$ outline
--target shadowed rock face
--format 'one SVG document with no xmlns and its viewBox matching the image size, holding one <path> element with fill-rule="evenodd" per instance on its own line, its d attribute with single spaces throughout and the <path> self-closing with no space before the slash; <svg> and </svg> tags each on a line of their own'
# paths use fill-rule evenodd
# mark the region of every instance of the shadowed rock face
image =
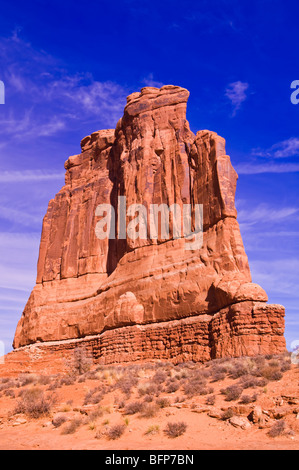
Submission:
<svg viewBox="0 0 299 470">
<path fill-rule="evenodd" d="M 248 262 L 241 238 L 234 201 L 237 176 L 225 151 L 225 140 L 215 133 L 205 130 L 192 134 L 186 119 L 186 108 L 189 92 L 185 89 L 173 86 L 165 86 L 160 89 L 148 87 L 128 97 L 123 116 L 114 130 L 103 130 L 92 134 L 81 141 L 82 153 L 66 160 L 66 184 L 50 203 L 44 220 L 38 265 L 37 283 L 32 292 L 18 325 L 14 342 L 14 348 L 38 342 L 60 341 L 63 349 L 63 340 L 98 336 L 98 356 L 107 361 L 145 359 L 152 357 L 187 360 L 203 360 L 221 356 L 280 352 L 285 349 L 284 330 L 284 310 L 282 306 L 266 304 L 268 297 L 261 287 L 252 283 Z M 188 203 L 192 209 L 192 223 L 194 227 L 194 209 L 197 204 L 203 204 L 203 245 L 200 249 L 186 250 L 186 240 L 175 236 L 174 220 L 170 217 L 169 238 L 165 241 L 159 232 L 156 238 L 147 237 L 134 239 L 122 234 L 120 226 L 116 227 L 115 239 L 97 239 L 95 232 L 97 222 L 96 209 L 99 204 L 112 204 L 117 218 L 119 210 L 118 201 L 120 196 L 126 196 L 126 205 L 141 204 L 147 209 L 154 204 L 178 205 L 182 209 Z M 150 229 L 148 218 L 143 227 L 148 235 Z M 158 350 L 158 355 L 152 356 L 150 344 Z M 109 336 L 109 348 L 103 345 Z M 131 219 L 127 216 L 127 226 Z"/>
</svg>

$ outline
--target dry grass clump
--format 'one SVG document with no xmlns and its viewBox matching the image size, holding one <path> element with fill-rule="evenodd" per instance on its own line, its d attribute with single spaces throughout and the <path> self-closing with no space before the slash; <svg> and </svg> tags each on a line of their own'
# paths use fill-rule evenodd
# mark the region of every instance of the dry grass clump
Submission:
<svg viewBox="0 0 299 470">
<path fill-rule="evenodd" d="M 15 411 L 16 414 L 23 413 L 31 417 L 36 419 L 42 416 L 48 415 L 50 412 L 54 402 L 54 396 L 46 397 L 44 393 L 41 389 L 37 388 L 33 388 L 24 391 L 21 396 L 21 398 L 17 404 Z"/>
<path fill-rule="evenodd" d="M 160 428 L 159 425 L 151 425 L 147 430 L 145 433 L 145 435 L 151 436 L 152 435 L 158 434 L 160 432 Z"/>
<path fill-rule="evenodd" d="M 187 424 L 184 422 L 178 422 L 172 423 L 168 422 L 164 432 L 169 438 L 176 438 L 182 435 L 186 432 L 187 428 Z"/>
</svg>

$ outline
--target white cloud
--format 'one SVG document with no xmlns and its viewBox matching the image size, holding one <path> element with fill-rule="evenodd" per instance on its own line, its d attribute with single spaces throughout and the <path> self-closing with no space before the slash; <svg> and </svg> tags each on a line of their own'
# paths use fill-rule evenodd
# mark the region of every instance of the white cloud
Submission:
<svg viewBox="0 0 299 470">
<path fill-rule="evenodd" d="M 299 138 L 291 137 L 291 138 L 277 143 L 265 150 L 261 149 L 254 149 L 252 152 L 253 155 L 271 158 L 277 159 L 282 158 L 286 158 L 295 156 L 299 156 Z"/>
<path fill-rule="evenodd" d="M 5 183 L 36 182 L 54 180 L 63 180 L 65 174 L 64 172 L 58 173 L 51 172 L 43 170 L 25 170 L 21 171 L 0 171 L 0 183 Z"/>
<path fill-rule="evenodd" d="M 293 297 L 297 297 L 299 272 L 299 260 L 296 258 L 283 258 L 285 259 L 273 260 L 255 260 L 250 262 L 250 267 L 252 275 L 253 281 L 259 284 L 270 294 L 276 295 L 277 293 L 282 294 L 286 294 Z"/>
<path fill-rule="evenodd" d="M 238 174 L 248 175 L 268 173 L 290 173 L 299 172 L 299 163 L 292 163 L 278 164 L 270 162 L 265 164 L 255 163 L 243 163 L 235 165 L 235 168 Z"/>
<path fill-rule="evenodd" d="M 143 79 L 143 83 L 147 86 L 149 87 L 153 87 L 160 88 L 164 86 L 165 85 L 161 82 L 154 80 L 153 72 L 152 74 L 151 72 L 148 76 Z"/>
<path fill-rule="evenodd" d="M 262 203 L 252 210 L 248 210 L 244 208 L 238 211 L 238 219 L 241 225 L 253 225 L 257 223 L 277 222 L 285 219 L 298 213 L 299 209 L 294 207 L 281 207 L 283 208 L 269 206 L 268 204 Z"/>
<path fill-rule="evenodd" d="M 242 103 L 246 100 L 247 96 L 246 92 L 249 88 L 249 84 L 245 82 L 238 81 L 236 82 L 230 83 L 227 87 L 225 91 L 225 95 L 231 102 L 233 106 L 233 117 L 236 113 L 240 108 Z"/>
<path fill-rule="evenodd" d="M 0 133 L 5 137 L 5 141 L 9 146 L 11 138 L 21 140 L 36 137 L 46 137 L 54 135 L 61 131 L 72 130 L 75 124 L 92 121 L 102 128 L 109 128 L 114 127 L 121 116 L 126 102 L 126 97 L 131 91 L 112 81 L 97 81 L 88 73 L 69 74 L 58 60 L 43 51 L 37 50 L 19 37 L 17 32 L 11 38 L 0 38 L 0 67 L 3 63 L 4 77 L 7 93 L 10 98 L 10 106 L 4 108 L 0 125 Z"/>
</svg>

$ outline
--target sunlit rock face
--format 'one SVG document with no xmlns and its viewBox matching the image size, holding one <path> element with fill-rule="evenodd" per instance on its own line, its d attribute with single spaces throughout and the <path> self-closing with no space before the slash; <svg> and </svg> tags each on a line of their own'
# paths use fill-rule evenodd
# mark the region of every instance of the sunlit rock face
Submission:
<svg viewBox="0 0 299 470">
<path fill-rule="evenodd" d="M 165 86 L 160 89 L 147 87 L 127 97 L 127 104 L 115 130 L 100 130 L 83 139 L 81 143 L 82 153 L 71 157 L 65 163 L 66 174 L 65 185 L 50 203 L 43 223 L 36 283 L 18 325 L 14 341 L 15 348 L 35 343 L 61 342 L 61 349 L 67 340 L 93 336 L 93 353 L 99 359 L 107 362 L 157 358 L 180 361 L 191 360 L 202 361 L 216 357 L 276 353 L 285 350 L 284 329 L 284 308 L 279 305 L 268 305 L 266 291 L 252 282 L 248 262 L 236 217 L 235 198 L 237 175 L 225 151 L 225 140 L 214 132 L 202 130 L 193 135 L 186 119 L 186 109 L 189 92 L 178 86 Z M 191 247 L 184 233 L 184 207 L 190 207 L 190 229 L 196 228 L 196 208 L 201 205 L 203 212 L 201 245 Z M 179 220 L 169 211 L 168 237 L 164 236 L 158 220 L 155 237 L 152 232 L 150 209 L 163 205 L 178 209 Z M 98 207 L 111 206 L 114 218 L 113 237 L 97 237 L 97 227 L 100 220 Z M 140 219 L 137 228 L 144 236 L 135 238 L 129 230 L 137 206 L 142 206 L 147 216 Z"/>
</svg>

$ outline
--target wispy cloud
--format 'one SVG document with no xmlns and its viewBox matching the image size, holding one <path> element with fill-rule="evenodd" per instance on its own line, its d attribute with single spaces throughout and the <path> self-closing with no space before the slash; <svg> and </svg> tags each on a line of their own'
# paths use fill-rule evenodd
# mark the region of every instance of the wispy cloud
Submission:
<svg viewBox="0 0 299 470">
<path fill-rule="evenodd" d="M 252 154 L 256 156 L 266 157 L 275 159 L 292 157 L 299 156 L 299 138 L 295 137 L 292 137 L 288 139 L 275 144 L 269 148 L 264 150 L 259 148 L 253 149 Z"/>
<path fill-rule="evenodd" d="M 242 103 L 247 99 L 247 93 L 246 93 L 249 87 L 249 84 L 245 82 L 237 81 L 236 82 L 230 83 L 227 87 L 225 91 L 225 96 L 230 100 L 233 107 L 233 114 L 231 115 L 235 116 L 237 112 L 240 108 Z"/>
<path fill-rule="evenodd" d="M 270 302 L 271 300 L 271 295 L 276 295 L 279 293 L 288 295 L 292 297 L 297 297 L 299 270 L 299 262 L 298 258 L 282 258 L 284 259 L 272 260 L 253 260 L 250 264 L 253 281 L 263 286 L 264 288 L 270 296 Z"/>
<path fill-rule="evenodd" d="M 154 87 L 161 88 L 165 84 L 159 81 L 154 80 L 154 76 L 153 73 L 150 73 L 149 75 L 142 80 L 145 85 L 150 87 Z"/>
<path fill-rule="evenodd" d="M 10 137 L 21 140 L 37 137 L 45 137 L 52 136 L 62 131 L 71 130 L 75 123 L 86 122 L 96 122 L 97 126 L 108 127 L 115 126 L 122 113 L 126 101 L 126 97 L 131 91 L 112 81 L 101 82 L 94 79 L 92 75 L 88 73 L 69 74 L 58 60 L 43 51 L 36 50 L 32 45 L 19 37 L 19 33 L 15 32 L 10 38 L 0 38 L 0 66 L 3 65 L 6 94 L 11 106 L 1 108 L 0 132 L 3 136 L 3 141 L 9 145 Z"/>
<path fill-rule="evenodd" d="M 62 180 L 64 177 L 64 172 L 59 173 L 55 173 L 42 170 L 35 170 L 13 171 L 0 171 L 0 183 L 8 183 L 31 182 L 36 182 L 54 180 Z"/>
<path fill-rule="evenodd" d="M 248 175 L 268 173 L 286 173 L 299 172 L 299 163 L 292 163 L 278 164 L 269 162 L 265 164 L 257 163 L 243 163 L 235 165 L 235 168 L 238 174 Z"/>
<path fill-rule="evenodd" d="M 295 207 L 274 207 L 264 203 L 258 205 L 255 209 L 248 210 L 244 208 L 238 211 L 238 218 L 240 225 L 244 224 L 249 225 L 253 225 L 258 223 L 277 222 L 281 221 L 297 213 L 298 215 L 299 209 Z"/>
</svg>

